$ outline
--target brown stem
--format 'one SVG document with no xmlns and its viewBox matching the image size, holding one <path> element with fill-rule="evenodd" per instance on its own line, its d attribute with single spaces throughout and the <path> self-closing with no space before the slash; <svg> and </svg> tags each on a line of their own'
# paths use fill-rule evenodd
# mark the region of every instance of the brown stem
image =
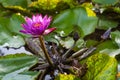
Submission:
<svg viewBox="0 0 120 80">
<path fill-rule="evenodd" d="M 41 44 L 41 46 L 45 55 L 46 58 L 48 62 L 51 66 L 53 66 L 53 62 L 52 62 L 51 58 L 50 58 L 46 48 L 45 43 L 43 39 L 43 36 L 39 36 L 39 40 Z"/>
<path fill-rule="evenodd" d="M 78 51 L 73 54 L 72 54 L 70 58 L 75 58 L 80 56 L 85 52 L 89 49 L 88 48 L 84 48 L 79 50 Z"/>
</svg>

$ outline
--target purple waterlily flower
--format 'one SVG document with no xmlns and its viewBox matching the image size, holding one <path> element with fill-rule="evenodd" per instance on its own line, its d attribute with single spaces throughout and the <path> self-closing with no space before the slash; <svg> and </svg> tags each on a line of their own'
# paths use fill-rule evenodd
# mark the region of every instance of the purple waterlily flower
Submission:
<svg viewBox="0 0 120 80">
<path fill-rule="evenodd" d="M 36 14 L 38 15 L 33 15 L 32 18 L 26 17 L 25 18 L 26 23 L 22 24 L 22 26 L 24 29 L 25 30 L 21 30 L 19 31 L 25 34 L 29 34 L 33 36 L 34 37 L 39 37 L 41 35 L 46 35 L 50 33 L 56 29 L 57 28 L 51 28 L 47 29 L 50 24 L 51 20 L 51 15 L 49 18 L 46 14 L 44 17 L 40 14 Z"/>
</svg>

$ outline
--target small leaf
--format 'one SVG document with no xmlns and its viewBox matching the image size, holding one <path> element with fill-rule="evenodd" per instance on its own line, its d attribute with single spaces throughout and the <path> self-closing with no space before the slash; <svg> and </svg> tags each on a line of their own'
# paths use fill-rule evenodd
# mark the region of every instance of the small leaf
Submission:
<svg viewBox="0 0 120 80">
<path fill-rule="evenodd" d="M 101 54 L 97 53 L 99 54 L 95 54 L 84 60 L 84 61 L 82 62 L 87 64 L 87 69 L 88 67 L 87 74 L 86 72 L 85 76 L 83 76 L 82 80 L 116 80 L 117 68 L 117 62 L 115 58 L 111 57 L 106 54 Z"/>
<path fill-rule="evenodd" d="M 69 37 L 68 37 L 66 38 L 64 39 L 66 40 L 62 40 L 61 38 L 60 42 L 62 46 L 68 49 L 68 48 L 73 47 L 71 46 L 75 43 L 74 42 L 73 38 Z"/>
</svg>

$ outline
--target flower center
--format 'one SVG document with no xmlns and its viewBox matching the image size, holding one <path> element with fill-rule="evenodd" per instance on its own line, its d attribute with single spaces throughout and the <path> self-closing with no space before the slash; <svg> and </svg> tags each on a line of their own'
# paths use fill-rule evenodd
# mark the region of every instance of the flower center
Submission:
<svg viewBox="0 0 120 80">
<path fill-rule="evenodd" d="M 36 28 L 38 28 L 42 25 L 39 23 L 35 23 L 34 26 Z"/>
</svg>

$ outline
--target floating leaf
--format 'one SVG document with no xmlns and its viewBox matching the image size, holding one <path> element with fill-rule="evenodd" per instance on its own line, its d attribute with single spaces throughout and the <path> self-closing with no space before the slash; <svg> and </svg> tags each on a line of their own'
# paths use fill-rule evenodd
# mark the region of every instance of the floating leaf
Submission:
<svg viewBox="0 0 120 80">
<path fill-rule="evenodd" d="M 120 54 L 120 49 L 105 49 L 103 50 L 102 50 L 98 53 L 106 53 L 113 57 L 118 56 L 116 55 Z"/>
<path fill-rule="evenodd" d="M 78 78 L 74 75 L 70 74 L 69 75 L 67 74 L 60 74 L 54 79 L 57 80 L 82 80 Z"/>
<path fill-rule="evenodd" d="M 18 34 L 23 35 L 23 34 L 19 32 L 22 28 L 21 25 L 24 21 L 24 18 L 20 15 L 14 15 L 16 14 L 12 15 L 12 18 L 11 16 L 10 21 L 8 25 L 10 25 L 6 27 L 8 28 L 10 32 Z"/>
<path fill-rule="evenodd" d="M 40 73 L 39 72 L 25 71 L 24 72 L 25 69 L 26 68 L 18 70 L 17 70 L 8 74 L 7 74 L 1 79 L 4 80 L 36 80 L 36 79 Z"/>
<path fill-rule="evenodd" d="M 89 39 L 89 40 L 86 41 L 86 46 L 89 47 L 90 47 L 97 44 L 99 42 L 94 40 Z"/>
<path fill-rule="evenodd" d="M 26 36 L 18 31 L 22 29 L 23 28 L 19 25 L 22 25 L 20 24 L 24 22 L 24 21 L 23 17 L 20 15 L 14 15 L 9 19 L 10 18 L 5 18 L 1 17 L 0 20 L 0 38 L 1 36 L 0 40 L 0 44 L 3 45 L 4 44 L 9 47 L 19 48 L 21 46 L 25 44 L 25 41 L 24 43 L 23 37 L 24 37 Z"/>
<path fill-rule="evenodd" d="M 9 76 L 10 78 L 10 75 L 16 77 L 14 76 L 19 74 L 17 73 L 20 73 L 24 71 L 28 71 L 27 70 L 38 62 L 38 58 L 37 57 L 24 54 L 16 54 L 14 55 L 1 56 L 0 59 L 0 79 L 5 80 L 13 80 L 11 79 L 6 79 L 7 77 L 5 76 Z"/>
<path fill-rule="evenodd" d="M 113 31 L 115 32 L 111 32 L 111 36 L 112 40 L 119 46 L 120 49 L 120 31 Z"/>
<path fill-rule="evenodd" d="M 75 43 L 74 42 L 73 38 L 69 37 L 67 38 L 64 39 L 66 40 L 60 40 L 61 45 L 64 47 L 68 49 L 68 48 L 73 47 L 71 46 Z"/>
<path fill-rule="evenodd" d="M 27 0 L 11 0 L 13 1 L 9 0 L 0 0 L 0 3 L 2 3 L 2 5 L 6 7 L 7 6 L 18 6 L 27 7 L 28 3 L 27 4 Z"/>
<path fill-rule="evenodd" d="M 93 32 L 94 32 L 95 29 L 97 25 L 97 19 L 98 21 L 97 17 L 94 16 L 96 15 L 90 15 L 89 13 L 90 11 L 91 14 L 92 10 L 91 11 L 88 7 L 87 9 L 83 7 L 79 7 L 77 8 L 69 9 L 63 12 L 56 17 L 53 22 L 52 26 L 58 27 L 57 28 L 57 30 L 55 31 L 59 32 L 64 31 L 65 34 L 63 35 L 67 35 L 73 31 L 76 30 L 79 32 L 80 32 L 80 36 L 84 37 L 84 36 L 89 34 Z M 89 9 L 89 11 L 88 10 Z"/>
<path fill-rule="evenodd" d="M 88 67 L 87 74 L 86 72 L 85 76 L 83 76 L 82 80 L 116 80 L 117 68 L 117 62 L 115 58 L 108 56 L 110 55 L 105 54 L 101 54 L 97 53 L 99 54 L 95 54 L 88 58 L 83 61 L 84 62 L 87 64 L 87 69 Z"/>
<path fill-rule="evenodd" d="M 104 5 L 112 5 L 116 4 L 119 0 L 92 0 L 93 2 L 98 3 Z"/>
<path fill-rule="evenodd" d="M 98 53 L 103 50 L 108 49 L 118 49 L 118 46 L 115 44 L 114 43 L 112 40 L 108 40 L 106 41 L 105 41 L 98 45 L 96 50 L 95 53 Z"/>
<path fill-rule="evenodd" d="M 110 28 L 114 28 L 117 27 L 118 23 L 118 22 L 115 21 L 102 18 L 100 18 L 98 26 L 99 29 L 105 29 L 106 30 Z"/>
<path fill-rule="evenodd" d="M 18 48 L 24 45 L 25 43 L 23 37 L 19 36 L 10 36 L 12 37 L 8 37 L 8 39 L 5 43 L 4 46 L 7 47 L 5 46 L 9 47 Z"/>
</svg>

